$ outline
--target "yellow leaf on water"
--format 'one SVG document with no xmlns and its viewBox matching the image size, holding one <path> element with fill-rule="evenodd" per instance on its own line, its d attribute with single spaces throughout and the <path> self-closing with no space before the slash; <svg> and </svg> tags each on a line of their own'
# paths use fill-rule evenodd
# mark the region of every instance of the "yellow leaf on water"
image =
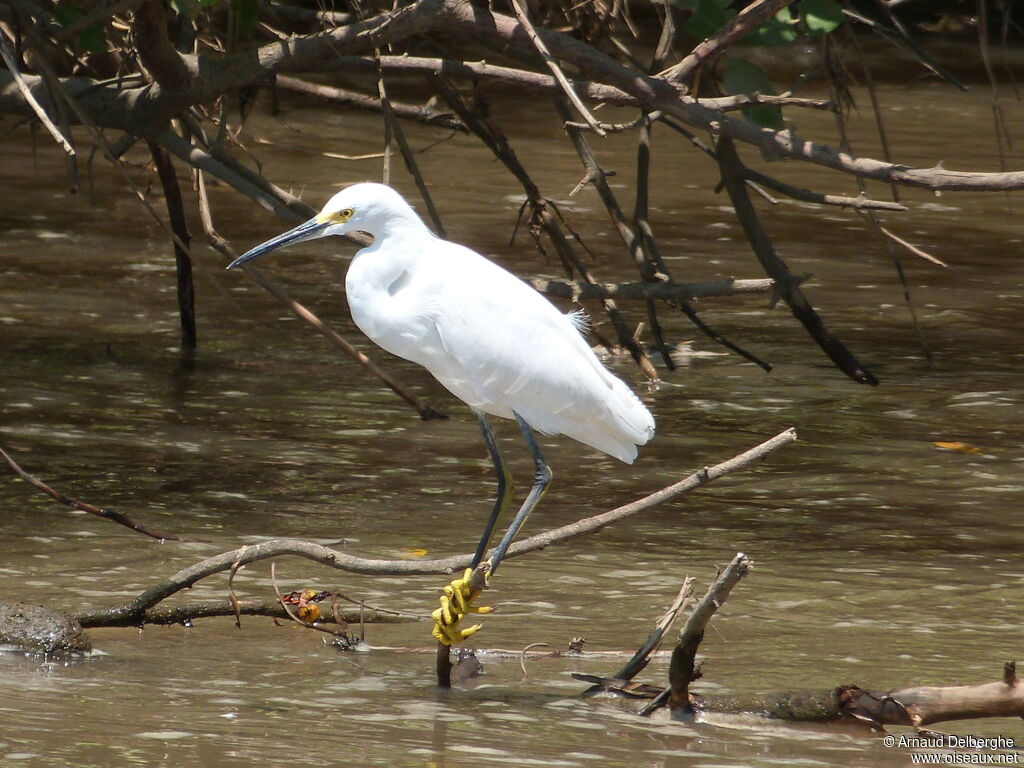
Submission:
<svg viewBox="0 0 1024 768">
<path fill-rule="evenodd" d="M 975 454 L 981 454 L 983 449 L 973 444 L 955 441 L 934 441 L 933 444 L 937 447 L 946 450 Z"/>
<path fill-rule="evenodd" d="M 421 558 L 426 556 L 429 552 L 426 548 L 404 547 L 401 550 L 403 556 L 409 558 Z"/>
</svg>

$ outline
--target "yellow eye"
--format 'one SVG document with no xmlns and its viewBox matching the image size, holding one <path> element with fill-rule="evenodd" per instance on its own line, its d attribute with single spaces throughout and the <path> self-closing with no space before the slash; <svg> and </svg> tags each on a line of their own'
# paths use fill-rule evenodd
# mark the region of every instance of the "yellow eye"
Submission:
<svg viewBox="0 0 1024 768">
<path fill-rule="evenodd" d="M 338 214 L 339 218 L 343 221 L 347 220 L 353 216 L 354 212 L 352 208 L 346 208 L 341 210 Z"/>
</svg>

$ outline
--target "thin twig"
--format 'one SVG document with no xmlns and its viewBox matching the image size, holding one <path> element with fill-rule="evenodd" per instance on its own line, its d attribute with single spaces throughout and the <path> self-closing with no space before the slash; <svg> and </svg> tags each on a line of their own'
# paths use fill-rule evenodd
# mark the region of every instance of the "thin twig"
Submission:
<svg viewBox="0 0 1024 768">
<path fill-rule="evenodd" d="M 880 237 L 894 267 L 901 285 L 905 303 L 909 312 L 919 344 L 926 359 L 931 361 L 931 354 L 925 339 L 917 314 L 910 287 L 902 262 L 894 245 L 898 238 L 887 236 L 883 229 L 880 219 L 874 210 L 866 210 L 860 212 L 863 219 Z M 833 65 L 833 47 L 826 36 L 821 46 L 821 56 L 828 75 L 829 86 L 836 101 L 840 99 L 839 65 Z M 852 147 L 847 131 L 843 115 L 841 111 L 834 114 L 841 147 L 847 153 L 852 153 Z M 873 87 L 869 87 L 873 107 L 877 115 L 879 106 Z M 864 179 L 858 178 L 857 183 L 862 195 L 866 195 L 866 184 Z M 898 198 L 898 192 L 895 184 L 889 184 L 895 202 Z M 866 65 L 861 57 L 863 70 L 870 84 L 870 79 Z M 883 141 L 883 147 L 888 151 L 884 130 L 881 134 Z M 912 248 L 908 242 L 899 241 L 906 246 Z M 855 45 L 856 51 L 860 53 L 859 46 Z"/>
<path fill-rule="evenodd" d="M 691 283 L 679 283 L 672 281 L 611 283 L 605 284 L 547 278 L 531 278 L 526 281 L 541 293 L 578 302 L 611 298 L 625 300 L 644 300 L 648 299 L 671 300 L 750 295 L 760 295 L 773 292 L 775 284 L 771 278 L 739 279 L 728 278 Z"/>
<path fill-rule="evenodd" d="M 864 82 L 872 108 L 883 156 L 886 162 L 892 162 L 893 158 L 890 146 L 877 90 L 874 85 L 874 80 L 871 74 L 871 70 L 863 53 L 857 34 L 855 34 L 850 25 L 846 25 L 847 40 L 849 39 L 856 54 L 864 77 Z M 889 184 L 893 202 L 900 202 L 900 195 L 898 187 L 894 182 Z M 835 114 L 842 115 L 841 110 L 837 110 Z M 862 195 L 864 191 L 863 185 L 861 183 Z"/>
<path fill-rule="evenodd" d="M 754 0 L 728 22 L 725 26 L 714 35 L 695 47 L 692 52 L 676 65 L 660 73 L 658 77 L 672 81 L 683 82 L 704 62 L 711 58 L 742 37 L 755 27 L 767 20 L 781 9 L 791 4 L 795 0 Z"/>
<path fill-rule="evenodd" d="M 194 168 L 202 170 L 219 179 L 237 191 L 253 200 L 265 209 L 290 222 L 297 222 L 311 217 L 317 212 L 308 205 L 266 182 L 261 184 L 243 172 L 241 167 L 228 165 L 224 156 L 218 157 L 183 139 L 168 129 L 157 135 L 156 141 Z"/>
<path fill-rule="evenodd" d="M 0 30 L 0 53 L 24 99 L 56 142 L 69 157 L 75 157 L 76 152 L 70 141 L 66 138 L 52 121 L 46 112 L 36 99 L 20 71 L 14 52 L 9 46 L 6 35 Z"/>
<path fill-rule="evenodd" d="M 995 74 L 991 60 L 989 41 L 990 30 L 988 20 L 988 6 L 985 0 L 978 0 L 977 4 L 978 36 L 980 53 L 990 86 L 990 107 L 992 114 L 996 144 L 999 159 L 1000 169 L 1005 172 L 1007 166 L 1006 159 L 1006 151 L 1011 148 L 1012 143 L 1008 133 L 1004 113 L 999 101 L 999 92 Z M 1008 192 L 1006 196 L 1008 212 L 1012 214 L 1012 200 Z M 1010 16 L 1010 10 L 1008 6 L 1003 9 L 1003 16 Z"/>
<path fill-rule="evenodd" d="M 535 642 L 527 645 L 521 650 L 519 661 L 524 678 L 526 678 L 528 674 L 525 664 L 525 660 L 529 651 L 537 647 L 547 647 L 549 643 L 541 642 Z"/>
<path fill-rule="evenodd" d="M 422 401 L 405 386 L 326 324 L 310 310 L 290 296 L 283 287 L 264 275 L 252 265 L 243 265 L 243 271 L 269 293 L 324 336 L 330 342 L 382 382 L 418 412 L 423 420 L 447 418 L 446 414 L 433 408 Z M 211 246 L 231 260 L 237 257 L 237 253 L 230 245 L 214 228 L 205 184 L 201 171 L 196 171 L 199 209 L 202 226 Z"/>
<path fill-rule="evenodd" d="M 412 150 L 407 141 L 402 127 L 392 106 L 386 88 L 382 69 L 379 73 L 378 85 L 380 96 L 380 102 L 384 119 L 387 124 L 385 135 L 392 135 L 397 143 L 407 169 L 412 176 L 430 217 L 434 225 L 436 234 L 442 238 L 446 238 L 444 226 Z"/>
<path fill-rule="evenodd" d="M 619 681 L 630 681 L 648 666 L 651 657 L 655 655 L 669 629 L 676 619 L 682 609 L 690 603 L 692 596 L 692 587 L 694 578 L 687 576 L 684 580 L 677 595 L 668 609 L 656 623 L 655 627 L 635 653 L 611 679 Z M 592 694 L 607 688 L 602 685 L 596 685 L 585 691 L 583 695 Z"/>
<path fill-rule="evenodd" d="M 272 587 L 278 599 L 280 605 L 292 621 L 305 628 L 310 629 L 328 634 L 334 637 L 337 637 L 345 631 L 343 630 L 336 631 L 319 625 L 315 622 L 310 622 L 301 618 L 292 611 L 282 595 L 278 586 L 276 576 L 276 563 L 271 561 L 270 568 Z"/>
<path fill-rule="evenodd" d="M 904 43 L 923 66 L 941 78 L 963 91 L 970 91 L 969 87 L 957 79 L 946 69 L 942 66 L 910 36 L 908 31 L 885 2 L 878 3 L 893 26 L 892 28 L 865 16 L 848 7 L 848 3 L 844 3 L 843 15 L 870 28 L 883 38 L 894 44 L 898 48 Z"/>
<path fill-rule="evenodd" d="M 622 240 L 630 250 L 637 264 L 642 264 L 644 257 L 635 233 L 629 225 L 607 181 L 607 174 L 599 163 L 582 132 L 566 125 L 565 130 L 585 170 L 585 180 L 593 184 L 599 195 Z M 645 375 L 652 380 L 657 380 L 658 376 L 646 354 L 640 346 L 623 327 L 624 323 L 614 304 L 610 300 L 605 303 L 615 311 L 609 310 L 609 316 L 616 328 L 619 337 Z M 555 94 L 553 102 L 563 124 L 568 122 L 570 115 L 564 99 Z"/>
<path fill-rule="evenodd" d="M 648 201 L 647 186 L 651 131 L 649 124 L 640 133 L 637 156 L 637 189 L 631 246 L 634 252 L 634 258 L 645 280 L 652 281 L 672 281 L 671 272 L 661 253 L 648 218 Z M 728 339 L 707 324 L 688 300 L 683 298 L 668 302 L 669 306 L 680 311 L 703 333 L 710 339 L 768 372 L 772 367 L 769 363 Z M 648 310 L 655 338 L 660 341 L 660 329 L 653 302 L 648 301 Z M 670 370 L 674 369 L 674 362 L 662 341 L 659 348 Z"/>
<path fill-rule="evenodd" d="M 383 102 L 378 98 L 374 98 L 365 94 L 283 75 L 277 75 L 276 85 L 294 91 L 313 95 L 341 103 L 349 104 L 361 109 L 379 111 L 383 108 Z M 429 125 L 440 126 L 465 133 L 466 127 L 451 114 L 437 111 L 428 104 L 419 106 L 392 101 L 388 102 L 396 117 L 415 120 Z"/>
<path fill-rule="evenodd" d="M 887 228 L 879 224 L 878 227 L 879 231 L 888 238 L 905 249 L 912 254 L 924 260 L 941 267 L 949 267 L 946 263 L 937 258 L 893 233 Z"/>
<path fill-rule="evenodd" d="M 229 573 L 227 585 L 228 593 L 228 601 L 234 611 L 235 622 L 236 628 L 241 628 L 241 618 L 240 603 L 234 591 L 233 584 L 235 576 L 242 567 L 238 559 L 232 565 Z"/>
<path fill-rule="evenodd" d="M 19 466 L 7 451 L 0 447 L 0 456 L 12 471 L 24 480 L 57 501 L 71 508 L 104 518 L 129 528 L 137 532 L 158 540 L 186 540 L 179 536 L 155 531 L 137 523 L 127 515 L 70 498 L 34 477 Z"/>
<path fill-rule="evenodd" d="M 862 194 L 857 197 L 841 196 L 815 192 L 804 188 L 796 187 L 764 174 L 752 168 L 746 167 L 744 173 L 747 180 L 762 185 L 796 200 L 824 205 L 849 208 L 859 211 L 876 210 L 898 212 L 904 212 L 909 209 L 901 203 L 871 199 Z"/>
<path fill-rule="evenodd" d="M 520 24 L 560 86 L 565 95 L 589 126 L 601 137 L 606 134 L 598 122 L 582 102 L 575 90 L 533 26 L 529 19 L 526 11 L 521 5 L 521 0 L 511 0 L 511 6 Z"/>
<path fill-rule="evenodd" d="M 856 382 L 876 386 L 877 380 L 827 327 L 799 288 L 799 282 L 790 272 L 786 264 L 776 253 L 769 237 L 762 227 L 745 185 L 745 167 L 741 162 L 732 139 L 724 135 L 719 135 L 716 145 L 716 152 L 722 174 L 722 178 L 744 233 L 756 256 L 768 275 L 775 280 L 777 293 L 787 304 L 795 317 L 838 368 Z"/>
</svg>

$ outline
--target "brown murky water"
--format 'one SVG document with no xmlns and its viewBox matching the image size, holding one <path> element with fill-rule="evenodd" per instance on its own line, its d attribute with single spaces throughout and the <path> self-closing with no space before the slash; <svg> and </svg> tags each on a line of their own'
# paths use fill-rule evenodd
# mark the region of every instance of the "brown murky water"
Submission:
<svg viewBox="0 0 1024 768">
<path fill-rule="evenodd" d="M 932 363 L 922 355 L 888 257 L 854 215 L 785 201 L 764 212 L 777 245 L 830 325 L 883 381 L 877 389 L 856 386 L 830 367 L 786 312 L 762 299 L 707 300 L 705 319 L 776 366 L 769 375 L 712 345 L 681 318 L 662 315 L 670 340 L 692 341 L 696 356 L 652 390 L 625 361 L 614 367 L 638 386 L 658 419 L 658 436 L 628 468 L 566 439 L 543 440 L 556 478 L 530 531 L 618 505 L 795 425 L 801 439 L 762 466 L 590 537 L 506 565 L 491 598 L 499 607 L 475 645 L 510 648 L 586 635 L 589 650 L 633 649 L 690 573 L 704 579 L 741 549 L 756 560 L 756 570 L 734 593 L 705 642 L 705 692 L 738 692 L 857 683 L 868 687 L 990 681 L 1022 650 L 1022 514 L 1024 229 L 1004 196 L 903 192 L 912 212 L 886 217 L 893 230 L 951 264 L 947 270 L 905 259 Z M 417 547 L 439 556 L 469 549 L 490 503 L 491 473 L 471 415 L 417 367 L 370 352 L 453 419 L 424 423 L 239 273 L 225 273 L 220 255 L 195 245 L 201 346 L 194 372 L 179 371 L 172 259 L 164 238 L 110 170 L 97 162 L 95 197 L 67 194 L 62 159 L 46 144 L 34 155 L 21 127 L 4 139 L 0 210 L 4 232 L 0 273 L 0 437 L 28 469 L 73 495 L 205 541 L 159 544 L 56 505 L 10 475 L 0 479 L 0 595 L 75 609 L 126 598 L 204 556 L 275 536 L 296 536 L 327 543 L 344 538 L 353 553 L 389 557 Z M 66 665 L 0 654 L 0 763 L 14 765 L 438 765 L 660 766 L 907 765 L 910 757 L 861 734 L 732 720 L 692 726 L 640 719 L 619 702 L 580 699 L 571 671 L 610 674 L 614 661 L 533 662 L 524 677 L 517 660 L 491 660 L 475 688 L 440 697 L 433 688 L 431 656 L 381 650 L 339 655 L 316 634 L 254 618 L 237 631 L 227 619 L 188 627 L 96 631 L 94 641 L 105 655 Z M 707 160 L 661 128 L 655 134 L 654 227 L 680 279 L 760 276 Z M 558 274 L 523 238 L 507 246 L 519 200 L 501 168 L 470 138 L 455 136 L 419 156 L 450 235 L 522 274 Z M 988 109 L 982 98 L 923 83 L 881 89 L 895 154 L 908 164 L 997 170 Z M 543 191 L 559 201 L 598 258 L 594 271 L 604 280 L 629 278 L 628 260 L 592 190 L 566 200 L 582 172 L 544 105 L 520 104 L 497 113 Z M 368 347 L 352 326 L 340 292 L 351 247 L 322 241 L 269 257 L 261 267 L 341 330 Z M 295 147 L 359 155 L 380 148 L 377 118 L 307 105 L 251 120 L 250 132 Z M 277 576 L 287 586 L 339 589 L 387 607 L 427 614 L 442 578 L 369 579 L 285 558 Z M 295 151 L 262 149 L 268 176 L 318 205 L 341 185 L 379 177 L 380 160 L 341 162 Z M 285 226 L 224 189 L 213 200 L 220 228 L 241 251 Z M 630 206 L 633 137 L 616 135 L 601 144 L 602 157 Z M 373 646 L 428 647 L 427 623 L 369 628 Z M 776 163 L 778 176 L 830 192 L 856 194 L 854 182 Z M 237 577 L 240 595 L 271 598 L 269 565 L 260 563 Z M 1024 738 L 1020 720 L 954 724 L 951 730 Z M 528 478 L 531 465 L 507 422 L 498 431 L 518 477 Z M 799 114 L 800 133 L 832 139 L 828 116 Z M 854 124 L 855 148 L 876 153 L 868 114 Z M 223 598 L 226 579 L 213 577 L 188 597 Z M 413 145 L 424 148 L 446 134 L 409 125 Z M 939 449 L 934 441 L 970 443 L 977 453 Z M 662 682 L 666 664 L 658 660 L 643 679 Z M 395 183 L 414 200 L 414 188 L 402 171 Z"/>
</svg>

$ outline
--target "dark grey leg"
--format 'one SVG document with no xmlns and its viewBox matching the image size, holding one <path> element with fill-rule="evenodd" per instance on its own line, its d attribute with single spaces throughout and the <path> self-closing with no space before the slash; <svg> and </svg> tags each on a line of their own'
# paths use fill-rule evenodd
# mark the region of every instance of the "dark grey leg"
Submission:
<svg viewBox="0 0 1024 768">
<path fill-rule="evenodd" d="M 519 414 L 515 412 L 515 417 L 529 449 L 535 465 L 535 473 L 533 485 L 528 495 L 493 554 L 490 561 L 490 573 L 494 574 L 512 542 L 525 522 L 530 513 L 538 503 L 552 477 L 552 473 L 544 460 L 531 428 Z"/>
<path fill-rule="evenodd" d="M 497 497 L 483 534 L 478 544 L 471 566 L 474 571 L 483 559 L 491 540 L 497 521 L 507 507 L 512 496 L 513 486 L 511 475 L 502 458 L 494 436 L 491 424 L 484 413 L 474 409 L 489 454 L 497 474 Z"/>
</svg>

